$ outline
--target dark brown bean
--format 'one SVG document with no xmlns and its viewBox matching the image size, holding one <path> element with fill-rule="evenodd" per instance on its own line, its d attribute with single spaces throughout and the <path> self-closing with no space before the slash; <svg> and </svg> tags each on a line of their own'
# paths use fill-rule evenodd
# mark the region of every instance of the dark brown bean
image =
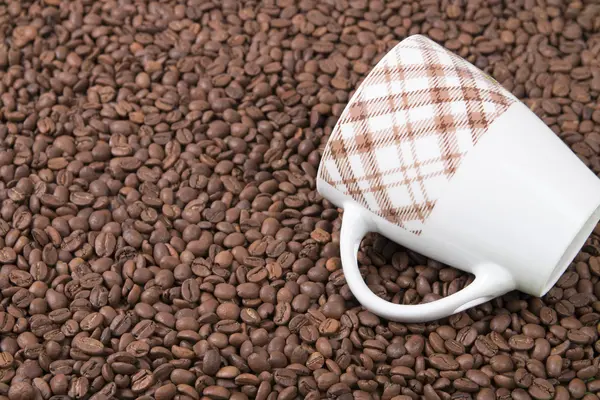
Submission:
<svg viewBox="0 0 600 400">
<path fill-rule="evenodd" d="M 535 399 L 540 399 L 538 400 L 547 399 L 553 399 L 555 392 L 555 390 L 552 384 L 547 380 L 540 378 L 535 378 L 532 383 L 528 391 L 531 396 Z"/>
<path fill-rule="evenodd" d="M 79 335 L 73 339 L 73 346 L 81 351 L 86 354 L 93 355 L 99 355 L 103 354 L 104 350 L 104 345 L 99 341 L 93 338 Z"/>
<path fill-rule="evenodd" d="M 459 365 L 456 361 L 451 355 L 445 354 L 434 354 L 429 357 L 429 362 L 431 366 L 437 369 L 444 371 L 454 370 L 458 369 Z"/>
</svg>

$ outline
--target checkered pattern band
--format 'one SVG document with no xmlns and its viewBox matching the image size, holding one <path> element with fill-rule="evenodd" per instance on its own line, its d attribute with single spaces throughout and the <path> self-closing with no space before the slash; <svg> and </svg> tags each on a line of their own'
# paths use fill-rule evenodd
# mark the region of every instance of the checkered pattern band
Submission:
<svg viewBox="0 0 600 400">
<path fill-rule="evenodd" d="M 407 38 L 390 51 L 366 78 L 348 104 L 330 137 L 323 156 L 320 177 L 335 188 L 376 214 L 418 235 L 440 196 L 464 158 L 486 131 L 490 124 L 518 100 L 494 80 L 466 61 L 450 52 L 424 36 L 417 35 Z"/>
</svg>

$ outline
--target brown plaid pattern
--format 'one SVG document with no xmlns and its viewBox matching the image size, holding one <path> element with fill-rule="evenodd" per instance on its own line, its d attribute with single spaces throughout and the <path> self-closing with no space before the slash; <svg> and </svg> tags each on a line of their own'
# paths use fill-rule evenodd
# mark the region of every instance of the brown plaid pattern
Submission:
<svg viewBox="0 0 600 400">
<path fill-rule="evenodd" d="M 344 111 L 333 132 L 323 155 L 321 178 L 368 209 L 416 234 L 420 234 L 423 226 L 444 189 L 466 155 L 495 119 L 518 100 L 494 80 L 466 61 L 423 36 L 416 35 L 407 38 L 389 52 L 366 78 Z"/>
</svg>

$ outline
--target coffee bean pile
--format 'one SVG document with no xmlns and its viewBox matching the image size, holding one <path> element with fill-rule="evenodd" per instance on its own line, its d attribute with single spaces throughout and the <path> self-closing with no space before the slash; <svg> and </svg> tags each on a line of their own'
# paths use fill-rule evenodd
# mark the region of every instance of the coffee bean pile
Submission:
<svg viewBox="0 0 600 400">
<path fill-rule="evenodd" d="M 0 3 L 0 400 L 138 399 L 143 400 L 279 400 L 332 398 L 364 400 L 453 399 L 597 399 L 600 391 L 600 230 L 596 231 L 556 286 L 541 300 L 515 292 L 449 318 L 424 325 L 387 322 L 360 307 L 346 286 L 339 257 L 340 212 L 315 191 L 316 172 L 325 143 L 355 88 L 382 56 L 408 34 L 425 34 L 489 73 L 526 103 L 595 173 L 600 173 L 600 6 L 596 0 L 212 0 L 163 1 L 23 0 Z M 416 304 L 456 293 L 473 278 L 403 248 L 378 235 L 368 235 L 358 255 L 366 281 L 379 296 L 397 303 Z"/>
</svg>

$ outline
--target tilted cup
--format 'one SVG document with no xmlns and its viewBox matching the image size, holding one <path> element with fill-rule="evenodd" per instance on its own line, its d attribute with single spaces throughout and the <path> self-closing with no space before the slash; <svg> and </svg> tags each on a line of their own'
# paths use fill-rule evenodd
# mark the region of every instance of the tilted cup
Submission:
<svg viewBox="0 0 600 400">
<path fill-rule="evenodd" d="M 317 188 L 322 195 L 344 210 L 340 239 L 342 265 L 346 281 L 357 300 L 372 312 L 391 320 L 421 322 L 446 317 L 516 289 L 535 296 L 543 296 L 562 275 L 600 219 L 600 181 L 538 117 L 499 84 L 474 66 L 423 36 L 415 35 L 403 40 L 381 60 L 360 86 L 341 116 L 325 148 L 318 174 Z M 357 250 L 366 232 L 377 232 L 417 252 L 475 275 L 475 280 L 459 292 L 429 303 L 414 305 L 393 304 L 375 295 L 363 280 L 357 262 Z"/>
</svg>

